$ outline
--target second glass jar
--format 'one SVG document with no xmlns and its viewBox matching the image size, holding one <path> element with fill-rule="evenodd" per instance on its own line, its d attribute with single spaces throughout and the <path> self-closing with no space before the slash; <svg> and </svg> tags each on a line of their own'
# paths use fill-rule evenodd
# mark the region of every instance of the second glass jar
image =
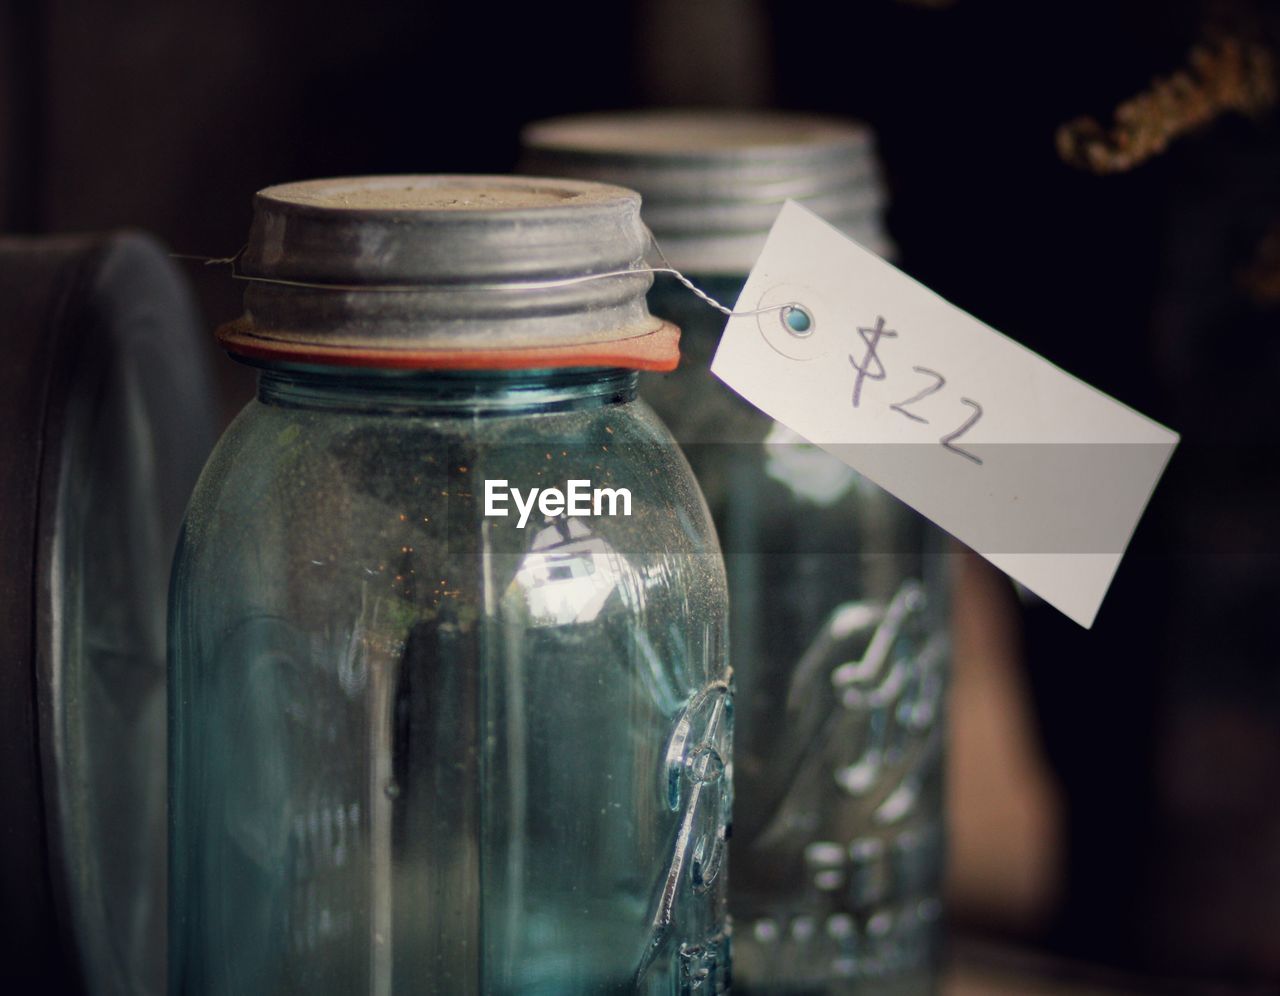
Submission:
<svg viewBox="0 0 1280 996">
<path fill-rule="evenodd" d="M 724 550 L 731 598 L 731 646 L 738 692 L 734 878 L 730 891 L 737 989 L 753 993 L 922 993 L 935 987 L 942 907 L 944 696 L 949 655 L 945 538 L 909 508 L 728 390 L 709 370 L 725 319 L 672 280 L 651 291 L 651 308 L 683 328 L 682 360 L 675 373 L 646 375 L 641 389 L 684 447 L 711 508 Z M 795 198 L 876 252 L 892 253 L 881 223 L 883 195 L 871 132 L 859 125 L 797 115 L 654 112 L 565 118 L 532 125 L 525 133 L 525 169 L 624 183 L 642 193 L 642 212 L 665 258 L 721 302 L 734 303 L 784 198 Z"/>
</svg>

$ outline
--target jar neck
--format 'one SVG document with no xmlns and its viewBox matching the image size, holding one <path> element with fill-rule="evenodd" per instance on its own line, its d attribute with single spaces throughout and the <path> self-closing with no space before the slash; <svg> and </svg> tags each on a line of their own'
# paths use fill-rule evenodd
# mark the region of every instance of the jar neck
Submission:
<svg viewBox="0 0 1280 996">
<path fill-rule="evenodd" d="M 628 402 L 635 398 L 638 378 L 636 371 L 614 368 L 566 368 L 508 371 L 390 371 L 278 364 L 259 364 L 258 399 L 262 404 L 298 408 L 392 414 L 475 415 L 505 415 L 580 410 Z"/>
</svg>

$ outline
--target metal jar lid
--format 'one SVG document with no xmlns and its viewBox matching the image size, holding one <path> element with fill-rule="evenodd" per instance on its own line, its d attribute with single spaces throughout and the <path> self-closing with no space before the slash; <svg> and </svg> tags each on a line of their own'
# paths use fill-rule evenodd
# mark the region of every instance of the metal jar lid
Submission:
<svg viewBox="0 0 1280 996">
<path fill-rule="evenodd" d="M 872 131 L 860 124 L 815 116 L 782 113 L 672 110 L 574 116 L 534 123 L 523 131 L 521 170 L 616 183 L 636 190 L 643 196 L 643 216 L 665 254 L 675 267 L 698 274 L 740 274 L 750 270 L 784 201 L 795 199 L 872 250 L 887 254 L 891 248 L 881 222 L 884 194 Z"/>
<path fill-rule="evenodd" d="M 647 271 L 585 281 L 582 277 L 643 267 L 649 237 L 639 217 L 639 195 L 622 188 L 584 181 L 518 177 L 426 175 L 358 177 L 297 182 L 267 188 L 256 195 L 250 238 L 238 261 L 238 273 L 247 279 L 244 317 L 219 333 L 230 350 L 251 355 L 355 365 L 401 367 L 559 365 L 611 353 L 601 347 L 675 330 L 649 314 L 644 298 L 653 278 Z"/>
</svg>

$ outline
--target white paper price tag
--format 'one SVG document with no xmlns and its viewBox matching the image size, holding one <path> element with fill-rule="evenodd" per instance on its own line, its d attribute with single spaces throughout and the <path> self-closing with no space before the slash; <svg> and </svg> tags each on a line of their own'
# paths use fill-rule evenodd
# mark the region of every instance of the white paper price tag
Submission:
<svg viewBox="0 0 1280 996">
<path fill-rule="evenodd" d="M 730 318 L 711 370 L 748 401 L 900 498 L 1083 626 L 1090 627 L 1129 540 L 1179 436 L 1086 384 L 954 306 L 793 202 L 785 204 L 737 303 L 738 312 L 791 304 L 796 309 Z"/>
</svg>

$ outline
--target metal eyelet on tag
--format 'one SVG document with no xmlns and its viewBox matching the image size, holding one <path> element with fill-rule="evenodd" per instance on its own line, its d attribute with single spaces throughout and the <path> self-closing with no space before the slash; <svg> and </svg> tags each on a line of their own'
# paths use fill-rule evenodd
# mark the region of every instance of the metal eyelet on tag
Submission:
<svg viewBox="0 0 1280 996">
<path fill-rule="evenodd" d="M 812 317 L 802 305 L 797 303 L 783 307 L 779 313 L 779 317 L 788 333 L 798 338 L 806 338 L 814 332 L 814 322 Z"/>
<path fill-rule="evenodd" d="M 833 314 L 818 292 L 809 287 L 788 282 L 771 287 L 753 304 L 741 299 L 737 311 L 743 310 L 744 305 L 761 312 L 755 316 L 758 328 L 772 349 L 790 359 L 806 361 L 820 358 L 829 352 L 831 340 L 830 329 L 825 327 L 822 316 Z"/>
</svg>

